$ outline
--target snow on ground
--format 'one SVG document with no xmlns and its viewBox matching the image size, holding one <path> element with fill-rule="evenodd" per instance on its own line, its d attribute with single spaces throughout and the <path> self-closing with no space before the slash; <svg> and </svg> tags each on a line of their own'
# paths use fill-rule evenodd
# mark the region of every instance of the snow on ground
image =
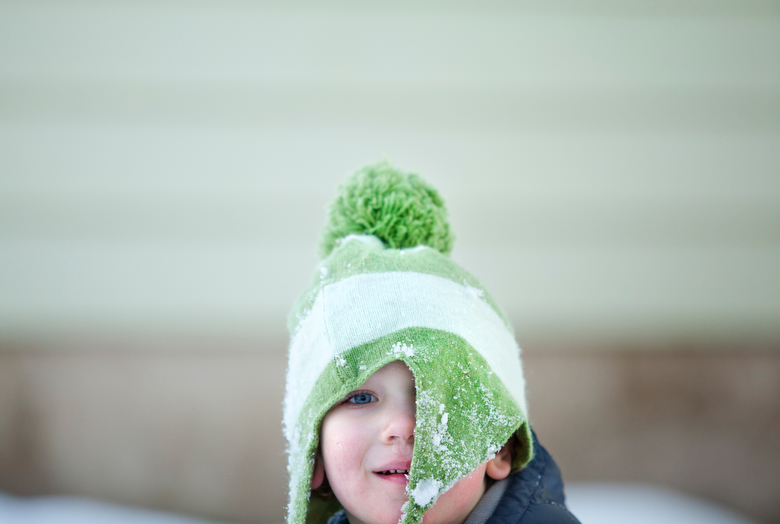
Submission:
<svg viewBox="0 0 780 524">
<path fill-rule="evenodd" d="M 582 483 L 568 483 L 566 487 L 567 506 L 582 524 L 658 524 L 754 524 L 756 523 L 734 512 L 711 503 L 660 487 L 640 484 Z M 226 524 L 186 516 L 107 503 L 85 498 L 60 496 L 32 497 L 26 498 L 0 493 L 0 524 Z"/>
</svg>

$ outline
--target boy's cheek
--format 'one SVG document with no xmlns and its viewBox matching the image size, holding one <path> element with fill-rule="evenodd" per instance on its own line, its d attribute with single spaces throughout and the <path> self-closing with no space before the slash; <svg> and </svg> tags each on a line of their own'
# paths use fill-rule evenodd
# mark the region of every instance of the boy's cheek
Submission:
<svg viewBox="0 0 780 524">
<path fill-rule="evenodd" d="M 460 523 L 464 522 L 484 493 L 485 487 L 485 464 L 481 464 L 476 470 L 456 484 L 439 498 L 432 508 L 431 507 L 425 514 L 421 524 Z"/>
<path fill-rule="evenodd" d="M 321 450 L 327 477 L 333 489 L 333 482 L 346 481 L 363 475 L 362 466 L 367 451 L 368 445 L 364 430 L 353 425 L 342 424 L 337 419 L 323 429 L 323 434 Z"/>
<path fill-rule="evenodd" d="M 366 438 L 364 430 L 359 427 L 350 427 L 336 422 L 323 428 L 322 448 L 323 454 L 326 459 L 330 456 L 334 457 L 348 455 L 354 455 L 365 446 Z"/>
</svg>

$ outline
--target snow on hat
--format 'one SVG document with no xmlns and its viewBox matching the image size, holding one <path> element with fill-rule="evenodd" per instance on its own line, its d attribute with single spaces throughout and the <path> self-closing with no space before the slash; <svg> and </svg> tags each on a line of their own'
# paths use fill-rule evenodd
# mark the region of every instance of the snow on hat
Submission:
<svg viewBox="0 0 780 524">
<path fill-rule="evenodd" d="M 417 524 L 439 496 L 483 462 L 493 457 L 513 435 L 517 435 L 513 467 L 523 466 L 533 457 L 520 353 L 509 322 L 477 280 L 447 257 L 453 242 L 444 205 L 437 192 L 416 175 L 400 171 L 384 161 L 361 169 L 345 182 L 330 209 L 321 244 L 321 260 L 309 289 L 299 298 L 289 316 L 291 338 L 284 405 L 284 430 L 288 444 L 289 498 L 287 524 L 324 524 L 340 507 L 337 500 L 311 496 L 310 487 L 321 421 L 330 408 L 384 365 L 401 359 L 413 373 L 416 390 L 416 419 L 413 454 L 408 486 L 409 499 L 403 509 L 403 524 Z"/>
</svg>

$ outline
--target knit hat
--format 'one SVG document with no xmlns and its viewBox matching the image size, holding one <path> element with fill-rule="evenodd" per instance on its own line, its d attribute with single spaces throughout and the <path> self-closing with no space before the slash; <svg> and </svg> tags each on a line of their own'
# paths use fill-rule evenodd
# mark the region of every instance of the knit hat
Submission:
<svg viewBox="0 0 780 524">
<path fill-rule="evenodd" d="M 403 508 L 403 524 L 417 524 L 439 496 L 496 453 L 513 435 L 517 435 L 513 469 L 524 465 L 533 457 L 520 353 L 510 325 L 497 305 L 475 278 L 447 257 L 453 242 L 444 205 L 437 192 L 416 175 L 400 171 L 383 161 L 363 168 L 347 180 L 330 210 L 321 245 L 322 258 L 309 289 L 298 299 L 288 319 L 291 336 L 284 405 L 284 430 L 288 445 L 289 497 L 287 524 L 323 524 L 341 507 L 335 499 L 326 500 L 309 493 L 321 422 L 330 408 L 387 363 L 401 359 L 414 375 L 416 394 L 416 421 L 412 462 L 407 489 L 410 498 Z"/>
</svg>

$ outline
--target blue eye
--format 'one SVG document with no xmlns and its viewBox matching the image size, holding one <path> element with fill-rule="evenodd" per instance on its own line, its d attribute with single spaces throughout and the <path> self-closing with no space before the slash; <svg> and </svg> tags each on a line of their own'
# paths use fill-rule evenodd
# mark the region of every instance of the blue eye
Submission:
<svg viewBox="0 0 780 524">
<path fill-rule="evenodd" d="M 375 396 L 369 393 L 360 393 L 356 395 L 349 398 L 348 402 L 355 404 L 367 404 L 373 402 L 377 400 Z"/>
</svg>

